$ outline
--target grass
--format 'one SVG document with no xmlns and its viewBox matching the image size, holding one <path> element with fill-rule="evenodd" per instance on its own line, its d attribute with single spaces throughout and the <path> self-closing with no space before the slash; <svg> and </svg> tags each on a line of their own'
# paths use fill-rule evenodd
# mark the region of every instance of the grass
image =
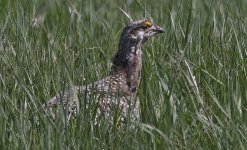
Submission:
<svg viewBox="0 0 247 150">
<path fill-rule="evenodd" d="M 143 1 L 136 0 L 96 1 L 86 0 L 70 1 L 66 0 L 44 1 L 28 1 L 0 0 L 0 138 L 0 149 L 247 149 L 247 28 L 247 3 L 243 0 L 230 1 L 224 0 L 197 0 L 177 0 Z M 129 126 L 121 129 L 111 126 L 106 120 L 101 128 L 95 128 L 91 117 L 86 113 L 81 114 L 76 121 L 68 123 L 62 118 L 53 122 L 43 113 L 38 111 L 42 104 L 72 82 L 78 85 L 90 83 L 102 78 L 108 74 L 110 59 L 116 50 L 121 30 L 128 20 L 119 8 L 130 14 L 132 18 L 139 19 L 145 17 L 152 17 L 154 22 L 165 28 L 165 34 L 150 40 L 144 47 L 142 80 L 138 94 L 141 105 L 141 121 L 137 129 L 133 131 Z M 35 16 L 39 21 L 37 26 L 33 26 L 32 20 Z"/>
</svg>

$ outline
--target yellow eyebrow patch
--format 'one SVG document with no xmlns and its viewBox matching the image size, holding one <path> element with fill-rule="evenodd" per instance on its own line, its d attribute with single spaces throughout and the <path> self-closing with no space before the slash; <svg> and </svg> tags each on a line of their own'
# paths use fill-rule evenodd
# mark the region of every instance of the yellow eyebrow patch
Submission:
<svg viewBox="0 0 247 150">
<path fill-rule="evenodd" d="M 150 27 L 154 24 L 150 21 L 148 20 L 145 20 L 144 23 L 145 26 Z"/>
</svg>

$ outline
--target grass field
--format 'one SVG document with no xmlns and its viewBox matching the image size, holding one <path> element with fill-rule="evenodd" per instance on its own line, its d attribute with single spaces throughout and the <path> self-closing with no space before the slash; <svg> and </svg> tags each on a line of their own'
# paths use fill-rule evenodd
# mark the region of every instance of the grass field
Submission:
<svg viewBox="0 0 247 150">
<path fill-rule="evenodd" d="M 86 0 L 56 0 L 52 1 L 38 0 L 0 0 L 0 144 L 0 149 L 234 149 L 247 149 L 247 2 L 243 0 L 161 0 L 157 1 L 125 0 L 98 1 Z M 90 83 L 108 75 L 110 60 L 116 50 L 121 30 L 128 21 L 121 9 L 130 14 L 133 19 L 152 18 L 154 22 L 164 28 L 165 32 L 147 42 L 144 47 L 142 80 L 138 93 L 141 105 L 141 121 L 137 129 L 133 131 L 130 127 L 121 128 L 113 127 L 106 121 L 100 128 L 94 128 L 92 119 L 85 114 L 79 115 L 78 119 L 68 123 L 62 118 L 54 122 L 49 119 L 44 112 L 38 111 L 42 104 L 72 82 L 77 85 Z M 161 116 L 156 115 L 157 110 Z"/>
</svg>

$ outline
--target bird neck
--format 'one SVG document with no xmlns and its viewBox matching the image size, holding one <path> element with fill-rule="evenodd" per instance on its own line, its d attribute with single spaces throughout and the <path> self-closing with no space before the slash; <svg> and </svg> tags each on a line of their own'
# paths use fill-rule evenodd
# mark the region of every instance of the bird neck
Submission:
<svg viewBox="0 0 247 150">
<path fill-rule="evenodd" d="M 117 53 L 115 55 L 112 62 L 113 62 L 110 73 L 112 75 L 120 74 L 125 74 L 126 84 L 130 92 L 135 93 L 138 86 L 139 86 L 141 74 L 142 64 L 142 53 L 141 49 L 142 41 L 140 40 L 137 41 L 135 38 L 135 40 L 131 39 L 132 40 L 125 41 L 125 43 L 119 43 L 119 49 Z"/>
<path fill-rule="evenodd" d="M 126 70 L 134 64 L 137 64 L 138 62 L 136 61 L 140 61 L 139 63 L 141 63 L 141 54 L 142 39 L 134 39 L 130 38 L 124 39 L 123 38 L 122 36 L 120 39 L 118 50 L 114 57 L 113 56 L 112 64 L 110 72 L 111 76 L 113 74 L 115 74 L 120 71 Z M 138 56 L 138 60 L 137 58 Z"/>
</svg>

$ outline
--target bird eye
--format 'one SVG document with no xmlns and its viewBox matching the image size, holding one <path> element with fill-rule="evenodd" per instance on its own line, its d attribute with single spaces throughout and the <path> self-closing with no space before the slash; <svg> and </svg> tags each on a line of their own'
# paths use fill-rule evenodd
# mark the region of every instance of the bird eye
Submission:
<svg viewBox="0 0 247 150">
<path fill-rule="evenodd" d="M 144 26 L 146 25 L 142 26 L 142 29 L 146 30 L 148 27 L 149 26 Z"/>
</svg>

